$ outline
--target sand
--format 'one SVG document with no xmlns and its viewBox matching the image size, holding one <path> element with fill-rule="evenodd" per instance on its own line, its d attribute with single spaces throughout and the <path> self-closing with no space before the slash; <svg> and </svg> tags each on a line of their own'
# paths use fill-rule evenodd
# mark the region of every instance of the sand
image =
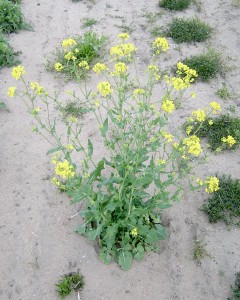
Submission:
<svg viewBox="0 0 240 300">
<path fill-rule="evenodd" d="M 0 112 L 0 244 L 0 300 L 51 300 L 58 299 L 54 285 L 60 276 L 66 273 L 79 270 L 85 277 L 86 285 L 80 296 L 84 300 L 188 300 L 226 300 L 230 295 L 230 285 L 234 283 L 235 273 L 240 271 L 240 231 L 236 228 L 229 229 L 222 223 L 210 224 L 205 214 L 199 210 L 207 197 L 205 191 L 191 192 L 179 203 L 163 213 L 164 223 L 169 233 L 169 239 L 160 243 L 160 252 L 147 254 L 141 263 L 134 262 L 130 271 L 124 273 L 114 262 L 107 266 L 100 262 L 93 243 L 73 232 L 80 221 L 79 217 L 69 218 L 78 212 L 79 206 L 70 206 L 68 196 L 57 191 L 50 181 L 53 174 L 53 169 L 49 157 L 45 155 L 49 147 L 47 142 L 31 131 L 32 119 L 26 112 L 24 104 L 18 99 L 11 99 L 6 96 L 7 87 L 16 84 L 10 73 L 10 69 L 5 68 L 0 71 L 0 97 L 8 106 L 10 112 Z M 152 40 L 149 30 L 156 25 L 165 26 L 175 16 L 197 16 L 206 21 L 214 28 L 213 36 L 208 43 L 175 45 L 170 39 L 171 49 L 162 64 L 163 68 L 175 64 L 178 60 L 206 49 L 209 45 L 221 52 L 228 67 L 224 75 L 220 75 L 209 83 L 199 83 L 194 86 L 197 97 L 186 102 L 184 106 L 178 111 L 175 126 L 195 108 L 205 107 L 211 100 L 220 102 L 225 112 L 230 105 L 235 106 L 237 115 L 239 115 L 240 99 L 240 56 L 240 9 L 233 6 L 231 1 L 206 0 L 198 1 L 200 7 L 193 5 L 186 11 L 177 13 L 158 8 L 158 1 L 131 0 L 119 0 L 81 1 L 74 3 L 69 0 L 35 1 L 23 0 L 22 7 L 26 19 L 33 27 L 34 31 L 23 31 L 9 36 L 12 46 L 23 53 L 19 56 L 26 70 L 29 80 L 38 81 L 50 91 L 57 91 L 64 96 L 67 89 L 77 89 L 77 85 L 72 82 L 66 83 L 45 70 L 45 65 L 48 55 L 67 37 L 83 34 L 86 30 L 81 27 L 83 18 L 94 18 L 100 22 L 92 28 L 97 32 L 108 36 L 112 45 L 116 42 L 115 36 L 122 31 L 121 26 L 128 26 L 134 29 L 131 35 L 139 51 L 139 62 L 140 68 L 148 62 L 147 44 Z M 216 172 L 230 174 L 236 178 L 240 177 L 240 156 L 238 151 L 211 156 L 208 163 L 197 170 L 198 177 L 203 177 Z M 193 258 L 193 248 L 195 238 L 205 243 L 208 254 L 199 265 Z M 224 81 L 235 95 L 232 100 L 224 101 L 216 96 L 216 91 Z M 151 24 L 145 15 L 150 12 L 162 12 L 155 23 Z M 90 117 L 85 117 L 90 129 L 85 132 L 85 138 L 95 131 Z M 96 140 L 96 144 L 102 152 L 100 140 Z M 77 299 L 73 293 L 68 299 Z"/>
</svg>

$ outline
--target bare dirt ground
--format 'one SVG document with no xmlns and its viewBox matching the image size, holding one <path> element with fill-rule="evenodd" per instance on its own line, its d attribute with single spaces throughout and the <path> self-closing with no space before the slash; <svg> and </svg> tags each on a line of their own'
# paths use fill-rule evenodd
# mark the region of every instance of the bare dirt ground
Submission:
<svg viewBox="0 0 240 300">
<path fill-rule="evenodd" d="M 160 243 L 160 252 L 147 254 L 141 263 L 134 262 L 130 271 L 122 272 L 114 262 L 107 266 L 101 263 L 92 244 L 83 237 L 72 232 L 79 223 L 78 217 L 68 219 L 77 212 L 77 207 L 70 206 L 68 197 L 64 194 L 60 194 L 50 182 L 53 171 L 49 158 L 44 155 L 50 147 L 45 140 L 31 132 L 32 120 L 21 101 L 7 98 L 6 93 L 8 86 L 15 85 L 15 81 L 11 78 L 10 69 L 2 69 L 0 73 L 0 97 L 8 106 L 10 112 L 0 112 L 0 242 L 0 300 L 53 300 L 57 298 L 54 285 L 60 276 L 71 271 L 80 270 L 85 277 L 86 284 L 81 296 L 83 300 L 188 300 L 225 300 L 230 294 L 230 285 L 234 283 L 235 273 L 240 271 L 240 229 L 229 229 L 223 224 L 209 224 L 206 215 L 199 209 L 207 196 L 204 191 L 189 193 L 183 201 L 164 212 L 164 222 L 169 232 L 169 239 Z M 100 0 L 95 2 L 85 1 L 73 3 L 69 0 L 23 0 L 22 7 L 26 20 L 33 25 L 34 31 L 24 31 L 10 35 L 10 40 L 15 49 L 22 51 L 20 58 L 30 80 L 39 82 L 50 91 L 58 90 L 62 96 L 67 89 L 78 88 L 74 83 L 66 83 L 45 70 L 46 58 L 61 42 L 65 38 L 84 33 L 85 29 L 81 28 L 83 18 L 91 16 L 100 22 L 92 28 L 99 33 L 109 36 L 111 45 L 117 42 L 115 36 L 123 30 L 119 26 L 128 26 L 134 29 L 131 35 L 139 51 L 139 64 L 145 65 L 149 56 L 147 45 L 152 39 L 149 32 L 151 25 L 146 17 L 147 12 L 163 12 L 157 19 L 156 25 L 165 26 L 174 16 L 197 16 L 206 21 L 215 29 L 209 44 L 222 53 L 228 69 L 225 75 L 220 75 L 209 83 L 198 83 L 193 87 L 197 94 L 196 99 L 189 100 L 178 112 L 175 125 L 193 109 L 203 107 L 211 101 L 219 101 L 225 110 L 231 105 L 236 106 L 236 114 L 239 115 L 240 97 L 240 9 L 233 6 L 231 0 L 221 1 L 215 0 L 211 1 L 203 0 L 199 4 L 200 9 L 195 5 L 182 13 L 171 12 L 158 8 L 158 1 L 136 0 Z M 240 178 L 240 156 L 238 151 L 214 155 L 207 164 L 198 169 L 198 175 L 203 177 L 216 172 L 231 174 L 235 177 Z M 161 63 L 163 67 L 173 65 L 181 59 L 193 53 L 198 53 L 207 48 L 208 44 L 177 45 L 170 41 L 171 49 L 166 60 Z M 193 243 L 195 238 L 204 241 L 209 255 L 205 257 L 199 266 L 193 259 Z M 236 95 L 233 99 L 224 102 L 214 94 L 225 81 Z M 91 132 L 91 119 L 86 119 Z M 76 295 L 72 295 L 68 299 L 76 299 Z"/>
</svg>

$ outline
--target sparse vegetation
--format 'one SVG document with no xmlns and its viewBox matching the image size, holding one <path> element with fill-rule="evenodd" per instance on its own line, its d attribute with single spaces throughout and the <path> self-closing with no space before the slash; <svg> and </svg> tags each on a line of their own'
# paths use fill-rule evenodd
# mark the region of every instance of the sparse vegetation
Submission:
<svg viewBox="0 0 240 300">
<path fill-rule="evenodd" d="M 213 50 L 211 50 L 206 53 L 198 55 L 194 55 L 187 59 L 183 60 L 183 63 L 187 65 L 191 68 L 196 70 L 198 75 L 198 79 L 202 80 L 203 81 L 208 81 L 216 76 L 222 69 L 221 57 L 219 53 L 218 53 Z"/>
<path fill-rule="evenodd" d="M 231 95 L 226 85 L 227 84 L 223 84 L 223 86 L 217 90 L 216 94 L 222 99 L 225 100 L 229 99 L 231 96 Z"/>
<path fill-rule="evenodd" d="M 206 244 L 201 241 L 200 241 L 196 239 L 194 242 L 193 256 L 195 260 L 196 260 L 198 264 L 200 264 L 202 259 L 207 256 L 208 256 L 208 253 L 206 249 Z"/>
<path fill-rule="evenodd" d="M 171 10 L 175 10 L 180 11 L 185 9 L 189 7 L 191 3 L 191 0 L 162 0 L 159 2 L 159 6 Z"/>
<path fill-rule="evenodd" d="M 84 286 L 84 278 L 81 274 L 77 273 L 70 273 L 62 276 L 59 281 L 58 284 L 56 284 L 57 289 L 56 290 L 60 298 L 63 299 L 67 296 L 71 294 L 72 291 L 79 292 Z"/>
<path fill-rule="evenodd" d="M 167 33 L 174 41 L 178 43 L 187 42 L 200 42 L 204 41 L 209 38 L 212 31 L 211 27 L 209 25 L 197 18 L 188 19 L 180 18 L 176 18 L 174 19 L 173 19 L 169 26 L 168 32 Z"/>
<path fill-rule="evenodd" d="M 10 67 L 14 65 L 19 64 L 20 62 L 16 57 L 18 56 L 19 52 L 14 52 L 14 51 L 5 38 L 1 35 L 0 36 L 0 68 L 5 66 Z"/>
<path fill-rule="evenodd" d="M 82 27 L 84 28 L 88 27 L 92 27 L 94 25 L 98 23 L 98 21 L 96 19 L 92 18 L 85 18 L 83 21 Z"/>
<path fill-rule="evenodd" d="M 239 271 L 236 275 L 235 284 L 234 288 L 233 286 L 232 289 L 232 290 L 234 297 L 232 300 L 240 299 L 240 273 Z"/>
<path fill-rule="evenodd" d="M 240 179 L 233 179 L 229 176 L 224 175 L 219 177 L 219 189 L 213 193 L 207 201 L 203 206 L 203 211 L 207 213 L 210 222 L 214 222 L 221 221 L 225 222 L 228 225 L 235 225 L 240 226 Z"/>
</svg>

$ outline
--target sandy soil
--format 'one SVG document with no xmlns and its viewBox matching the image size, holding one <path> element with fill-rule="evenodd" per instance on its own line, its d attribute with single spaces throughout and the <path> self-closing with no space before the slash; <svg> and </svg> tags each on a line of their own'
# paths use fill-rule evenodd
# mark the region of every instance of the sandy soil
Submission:
<svg viewBox="0 0 240 300">
<path fill-rule="evenodd" d="M 207 196 L 203 191 L 191 193 L 181 202 L 164 213 L 164 222 L 168 229 L 170 235 L 168 240 L 161 243 L 159 253 L 148 254 L 141 263 L 134 262 L 130 271 L 122 272 L 115 263 L 106 266 L 100 262 L 94 247 L 88 240 L 72 232 L 79 222 L 78 217 L 68 219 L 77 212 L 78 207 L 70 206 L 67 196 L 58 192 L 50 182 L 52 167 L 45 154 L 50 147 L 43 139 L 31 132 L 32 118 L 26 114 L 26 108 L 20 100 L 7 99 L 6 93 L 8 86 L 15 85 L 8 68 L 0 71 L 0 97 L 9 107 L 9 112 L 0 112 L 0 240 L 0 300 L 27 300 L 57 300 L 54 284 L 62 274 L 79 269 L 85 277 L 86 284 L 81 296 L 83 300 L 174 300 L 225 300 L 230 294 L 230 286 L 234 281 L 236 272 L 240 270 L 240 248 L 239 229 L 228 230 L 224 224 L 209 224 L 206 216 L 199 209 Z M 178 13 L 168 12 L 157 7 L 158 1 L 136 0 L 101 0 L 96 2 L 84 1 L 73 3 L 69 0 L 35 1 L 23 0 L 22 8 L 27 21 L 33 25 L 35 31 L 22 31 L 18 34 L 10 34 L 10 40 L 15 49 L 22 51 L 20 58 L 27 71 L 29 79 L 38 81 L 50 91 L 58 90 L 62 96 L 65 90 L 77 87 L 74 83 L 64 84 L 62 79 L 57 79 L 45 70 L 46 56 L 56 48 L 64 38 L 84 33 L 81 27 L 83 17 L 96 18 L 100 22 L 92 28 L 99 33 L 109 36 L 111 44 L 115 42 L 115 36 L 123 30 L 117 26 L 127 25 L 134 29 L 132 36 L 139 50 L 139 64 L 143 65 L 148 60 L 147 43 L 152 40 L 149 31 L 152 25 L 165 26 L 174 16 L 199 16 L 215 28 L 213 36 L 209 44 L 222 53 L 227 65 L 231 67 L 225 75 L 219 76 L 209 84 L 199 83 L 193 87 L 198 95 L 196 99 L 190 101 L 177 113 L 176 124 L 194 108 L 204 107 L 208 102 L 218 100 L 226 110 L 230 105 L 234 105 L 239 116 L 240 70 L 240 10 L 232 6 L 231 0 L 222 1 L 214 0 L 210 1 L 202 0 L 200 4 L 201 10 L 195 5 L 184 12 Z M 240 177 L 240 160 L 239 151 L 212 156 L 208 164 L 199 168 L 198 175 L 202 177 L 217 172 L 231 174 L 235 177 Z M 182 58 L 207 48 L 207 42 L 196 45 L 176 45 L 171 41 L 171 49 L 166 61 L 162 62 L 163 67 L 172 65 Z M 205 242 L 209 256 L 205 257 L 199 266 L 193 259 L 193 242 L 195 238 Z M 224 102 L 214 94 L 225 81 L 237 97 Z M 145 13 L 158 11 L 162 13 L 154 25 L 148 23 Z M 85 117 L 90 126 L 86 136 L 93 130 L 91 119 Z M 77 299 L 74 294 L 68 299 Z"/>
</svg>

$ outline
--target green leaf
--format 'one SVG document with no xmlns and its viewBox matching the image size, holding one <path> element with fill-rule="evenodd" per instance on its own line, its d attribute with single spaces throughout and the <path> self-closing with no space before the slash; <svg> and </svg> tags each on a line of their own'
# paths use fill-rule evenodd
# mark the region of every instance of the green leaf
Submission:
<svg viewBox="0 0 240 300">
<path fill-rule="evenodd" d="M 88 140 L 88 156 L 91 157 L 92 157 L 93 151 L 93 146 L 89 138 Z"/>
<path fill-rule="evenodd" d="M 75 232 L 79 234 L 84 234 L 86 230 L 86 226 L 85 223 L 79 226 L 75 229 Z"/>
<path fill-rule="evenodd" d="M 53 148 L 47 151 L 46 155 L 48 155 L 55 152 L 59 151 L 63 149 L 62 147 L 56 147 L 58 148 Z"/>
<path fill-rule="evenodd" d="M 153 229 L 150 229 L 146 234 L 145 232 L 146 236 L 146 242 L 150 244 L 152 244 L 158 241 L 158 234 L 157 230 L 156 230 L 152 228 Z"/>
<path fill-rule="evenodd" d="M 139 244 L 136 248 L 137 251 L 141 253 L 145 251 L 144 250 L 143 246 Z"/>
<path fill-rule="evenodd" d="M 106 133 L 108 129 L 108 118 L 106 118 L 103 124 L 102 131 L 101 129 L 102 136 L 104 136 L 105 138 L 106 134 Z"/>
<path fill-rule="evenodd" d="M 87 236 L 89 240 L 95 240 L 95 239 L 98 235 L 99 234 L 99 230 L 95 229 L 93 230 L 89 230 L 91 231 L 86 232 L 86 236 Z"/>
<path fill-rule="evenodd" d="M 137 261 L 141 261 L 142 260 L 144 256 L 144 252 L 137 252 L 134 256 L 134 257 Z"/>
<path fill-rule="evenodd" d="M 119 256 L 118 259 L 118 263 L 120 266 L 122 270 L 126 271 L 130 269 L 131 267 L 132 261 L 132 257 L 133 259 L 131 252 L 127 251 L 122 251 Z"/>
<path fill-rule="evenodd" d="M 163 240 L 167 238 L 168 236 L 168 235 L 164 227 L 160 224 L 157 224 L 155 225 L 159 239 Z"/>
<path fill-rule="evenodd" d="M 111 261 L 111 256 L 108 251 L 102 250 L 101 250 L 99 254 L 99 257 L 101 261 L 105 264 L 109 264 Z"/>
<path fill-rule="evenodd" d="M 101 172 L 104 168 L 104 163 L 102 159 L 101 162 L 100 160 L 95 170 L 90 173 L 90 177 L 89 181 L 92 182 L 98 177 L 101 175 Z"/>
</svg>

